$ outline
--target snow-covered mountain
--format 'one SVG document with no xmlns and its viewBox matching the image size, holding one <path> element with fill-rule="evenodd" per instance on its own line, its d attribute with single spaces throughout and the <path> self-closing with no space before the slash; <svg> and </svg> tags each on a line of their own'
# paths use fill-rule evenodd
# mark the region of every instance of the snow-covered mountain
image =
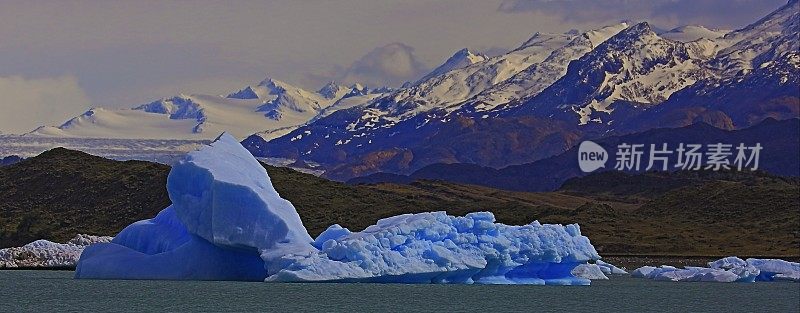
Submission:
<svg viewBox="0 0 800 313">
<path fill-rule="evenodd" d="M 376 98 L 368 103 L 354 108 L 347 114 L 348 118 L 329 124 L 343 125 L 346 129 L 347 136 L 357 138 L 372 131 L 391 128 L 414 117 L 429 115 L 434 119 L 440 111 L 451 112 L 458 110 L 466 101 L 489 88 L 509 79 L 534 64 L 544 61 L 553 51 L 566 45 L 578 36 L 575 32 L 561 34 L 552 34 L 536 33 L 520 47 L 505 54 L 489 58 L 471 53 L 467 48 L 457 52 L 423 79 L 411 85 Z M 343 145 L 352 142 L 354 138 L 340 138 Z M 335 117 L 341 119 L 343 115 Z"/>
<path fill-rule="evenodd" d="M 259 156 L 292 158 L 318 163 L 341 178 L 384 170 L 406 172 L 437 162 L 460 162 L 496 166 L 529 162 L 565 151 L 582 138 L 600 134 L 636 132 L 659 126 L 684 126 L 701 120 L 726 129 L 748 127 L 766 118 L 790 118 L 798 115 L 800 63 L 800 4 L 794 0 L 747 27 L 729 32 L 692 25 L 658 33 L 646 22 L 632 24 L 622 23 L 587 31 L 571 31 L 560 34 L 536 33 L 517 48 L 492 58 L 462 48 L 427 75 L 396 90 L 367 88 L 358 84 L 346 86 L 332 82 L 317 91 L 308 91 L 270 78 L 226 96 L 183 95 L 124 110 L 93 109 L 59 127 L 41 127 L 31 134 L 53 136 L 134 138 L 186 138 L 209 139 L 225 130 L 237 136 L 255 135 L 245 140 L 249 150 Z"/>
<path fill-rule="evenodd" d="M 532 97 L 536 95 L 565 74 L 569 62 L 578 58 L 590 51 L 612 36 L 627 28 L 629 24 L 623 23 L 609 26 L 583 33 L 573 39 L 568 43 L 556 49 L 542 61 L 532 65 L 506 80 L 486 89 L 467 102 L 467 109 L 476 112 L 490 111 L 502 104 L 511 104 L 516 100 Z"/>
<path fill-rule="evenodd" d="M 724 128 L 750 127 L 767 117 L 782 118 L 797 116 L 800 95 L 795 54 L 798 50 L 798 16 L 800 9 L 797 0 L 792 0 L 773 13 L 742 29 L 730 32 L 713 30 L 700 26 L 685 26 L 657 34 L 646 21 L 634 25 L 620 24 L 586 32 L 573 31 L 563 34 L 537 34 L 514 51 L 428 77 L 412 85 L 378 97 L 365 104 L 338 111 L 268 142 L 259 138 L 248 138 L 246 145 L 257 155 L 288 157 L 317 162 L 329 169 L 328 177 L 343 179 L 380 170 L 399 173 L 407 172 L 428 164 L 460 162 L 500 166 L 531 161 L 565 151 L 582 137 L 645 130 L 659 125 L 686 126 L 699 119 Z M 465 60 L 462 50 L 441 66 L 446 68 L 451 60 Z"/>
<path fill-rule="evenodd" d="M 742 29 L 731 32 L 724 36 L 719 42 L 723 47 L 719 52 L 717 57 L 711 64 L 727 77 L 745 74 L 749 71 L 758 67 L 765 62 L 783 58 L 782 54 L 800 51 L 800 40 L 797 39 L 800 32 L 800 0 L 790 0 L 786 5 Z"/>
<path fill-rule="evenodd" d="M 129 109 L 115 109 L 93 108 L 57 127 L 51 126 L 40 127 L 28 134 L 32 136 L 104 138 L 155 139 L 212 139 L 224 131 L 242 137 L 258 132 L 268 139 L 280 136 L 317 117 L 329 114 L 337 109 L 350 107 L 364 103 L 379 95 L 360 85 L 342 86 L 332 82 L 316 92 L 308 91 L 274 79 L 268 78 L 256 85 L 247 87 L 226 96 L 204 95 L 181 95 L 156 101 Z"/>
<path fill-rule="evenodd" d="M 438 76 L 456 69 L 463 68 L 476 63 L 482 62 L 488 59 L 485 55 L 472 53 L 467 47 L 458 51 L 441 65 L 436 68 L 416 82 L 422 82 L 433 77 Z"/>
<path fill-rule="evenodd" d="M 590 122 L 608 123 L 612 121 L 609 114 L 613 112 L 612 104 L 622 100 L 640 106 L 650 106 L 664 101 L 674 92 L 712 75 L 704 66 L 703 54 L 693 53 L 689 44 L 660 38 L 645 21 L 625 29 L 570 64 L 569 69 L 565 75 L 523 106 L 517 114 L 529 114 L 549 116 L 564 113 L 577 115 L 578 124 L 586 124 Z"/>
<path fill-rule="evenodd" d="M 730 31 L 715 29 L 710 29 L 700 25 L 688 25 L 684 26 L 681 26 L 665 32 L 659 33 L 659 36 L 666 39 L 687 43 L 701 39 L 715 40 L 725 35 Z"/>
</svg>

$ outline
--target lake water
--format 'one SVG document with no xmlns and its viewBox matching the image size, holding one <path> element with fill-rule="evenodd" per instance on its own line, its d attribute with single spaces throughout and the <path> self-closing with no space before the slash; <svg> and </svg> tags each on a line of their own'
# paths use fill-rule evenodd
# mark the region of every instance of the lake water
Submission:
<svg viewBox="0 0 800 313">
<path fill-rule="evenodd" d="M 274 283 L 74 280 L 70 271 L 0 271 L 0 312 L 44 312 L 48 311 L 113 312 L 135 311 L 198 312 L 246 312 L 250 311 L 299 312 L 311 311 L 320 312 L 432 312 L 564 312 L 621 312 L 669 311 L 680 312 L 800 312 L 800 284 L 784 282 L 744 284 L 658 282 L 627 277 L 616 277 L 609 281 L 595 281 L 592 286 L 519 286 L 366 284 L 296 284 Z"/>
</svg>

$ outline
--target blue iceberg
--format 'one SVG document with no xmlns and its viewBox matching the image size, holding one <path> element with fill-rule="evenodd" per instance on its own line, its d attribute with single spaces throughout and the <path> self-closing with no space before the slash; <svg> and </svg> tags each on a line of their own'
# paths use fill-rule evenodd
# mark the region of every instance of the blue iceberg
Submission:
<svg viewBox="0 0 800 313">
<path fill-rule="evenodd" d="M 105 279 L 233 280 L 279 282 L 345 282 L 586 285 L 590 283 L 589 279 L 576 277 L 571 273 L 575 267 L 600 258 L 588 238 L 582 235 L 578 225 L 544 225 L 537 222 L 521 226 L 511 226 L 498 223 L 490 212 L 475 212 L 462 217 L 450 216 L 443 212 L 408 214 L 386 218 L 360 232 L 354 232 L 335 224 L 314 239 L 310 237 L 293 205 L 281 197 L 273 187 L 266 171 L 231 135 L 223 134 L 210 145 L 190 153 L 173 167 L 168 177 L 167 188 L 172 204 L 153 218 L 131 224 L 116 236 L 112 242 L 92 245 L 85 249 L 77 265 L 76 278 Z"/>
<path fill-rule="evenodd" d="M 646 266 L 638 268 L 632 273 L 632 277 L 645 278 L 662 281 L 674 281 L 689 282 L 696 281 L 719 282 L 748 282 L 781 280 L 800 281 L 800 263 L 793 262 L 777 259 L 761 259 L 749 258 L 745 260 L 734 256 L 730 256 L 708 263 L 708 267 L 695 267 L 687 266 L 682 269 L 665 265 L 658 267 Z"/>
</svg>

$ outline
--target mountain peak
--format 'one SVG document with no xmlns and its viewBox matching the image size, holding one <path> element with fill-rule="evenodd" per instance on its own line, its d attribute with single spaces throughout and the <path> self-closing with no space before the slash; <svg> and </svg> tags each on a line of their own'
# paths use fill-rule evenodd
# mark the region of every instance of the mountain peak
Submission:
<svg viewBox="0 0 800 313">
<path fill-rule="evenodd" d="M 441 65 L 419 80 L 418 83 L 428 79 L 448 72 L 456 69 L 461 68 L 477 63 L 482 62 L 489 58 L 482 54 L 475 54 L 467 48 L 462 49 L 457 51 Z"/>
<path fill-rule="evenodd" d="M 676 41 L 684 42 L 685 43 L 695 41 L 702 39 L 707 39 L 711 40 L 719 38 L 725 35 L 727 31 L 708 28 L 700 25 L 684 25 L 658 34 L 660 37 Z"/>
<path fill-rule="evenodd" d="M 647 22 L 641 22 L 628 27 L 622 30 L 607 40 L 604 44 L 609 46 L 610 49 L 615 50 L 621 50 L 628 49 L 635 46 L 633 43 L 638 42 L 651 42 L 655 40 L 661 39 L 653 30 Z"/>
<path fill-rule="evenodd" d="M 350 91 L 350 88 L 341 85 L 334 81 L 331 81 L 320 89 L 317 93 L 318 93 L 327 99 L 331 99 L 338 98 Z"/>
<path fill-rule="evenodd" d="M 466 61 L 470 64 L 473 64 L 484 60 L 487 58 L 481 54 L 476 54 L 467 48 L 463 48 L 452 55 L 445 63 L 454 63 Z"/>
<path fill-rule="evenodd" d="M 648 33 L 652 33 L 655 34 L 652 29 L 649 23 L 645 21 L 636 24 L 627 28 L 627 29 L 623 30 L 623 32 L 630 34 L 635 34 L 644 35 Z"/>
<path fill-rule="evenodd" d="M 591 43 L 594 48 L 611 37 L 630 27 L 629 23 L 625 22 L 621 22 L 616 24 L 606 26 L 596 29 L 585 32 L 584 35 Z"/>
<path fill-rule="evenodd" d="M 257 85 L 259 86 L 263 86 L 273 90 L 278 89 L 285 89 L 290 85 L 282 81 L 269 77 L 268 77 L 262 81 Z"/>
</svg>

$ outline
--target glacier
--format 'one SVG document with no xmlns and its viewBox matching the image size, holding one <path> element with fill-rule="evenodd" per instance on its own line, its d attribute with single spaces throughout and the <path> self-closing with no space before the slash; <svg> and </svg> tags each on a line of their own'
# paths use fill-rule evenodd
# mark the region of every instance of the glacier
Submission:
<svg viewBox="0 0 800 313">
<path fill-rule="evenodd" d="M 37 240 L 20 247 L 15 247 L 0 249 L 0 269 L 7 268 L 54 268 L 71 267 L 75 266 L 83 250 L 88 246 L 95 243 L 109 242 L 113 238 L 106 236 L 99 236 L 79 234 L 65 243 L 58 243 L 43 239 Z"/>
<path fill-rule="evenodd" d="M 696 267 L 688 266 L 681 268 L 665 265 L 659 267 L 647 266 L 640 267 L 632 272 L 632 277 L 645 278 L 660 281 L 690 282 L 695 281 L 718 282 L 746 282 L 782 280 L 793 281 L 800 281 L 800 263 L 793 262 L 777 259 L 763 259 L 749 258 L 745 260 L 734 256 L 730 256 L 715 261 L 709 262 L 707 267 Z"/>
<path fill-rule="evenodd" d="M 223 133 L 212 143 L 188 154 L 173 166 L 167 180 L 167 189 L 172 204 L 153 218 L 133 223 L 120 232 L 111 242 L 94 244 L 84 250 L 78 262 L 75 277 L 79 279 L 129 279 L 224 280 L 280 282 L 339 282 L 588 285 L 591 280 L 573 275 L 575 267 L 600 258 L 588 238 L 582 235 L 578 225 L 547 225 L 535 221 L 527 225 L 513 226 L 497 223 L 492 213 L 476 212 L 459 217 L 440 212 L 406 214 L 382 219 L 359 233 L 334 224 L 314 239 L 309 235 L 293 205 L 278 194 L 263 166 L 231 135 Z M 598 262 L 594 267 L 613 269 Z"/>
</svg>

